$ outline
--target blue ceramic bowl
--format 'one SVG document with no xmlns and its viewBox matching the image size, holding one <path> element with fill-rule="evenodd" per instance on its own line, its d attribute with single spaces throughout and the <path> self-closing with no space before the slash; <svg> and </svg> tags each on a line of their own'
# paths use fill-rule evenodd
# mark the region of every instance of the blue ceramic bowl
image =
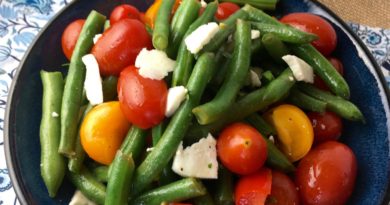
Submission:
<svg viewBox="0 0 390 205">
<path fill-rule="evenodd" d="M 49 197 L 40 175 L 40 165 L 39 127 L 41 115 L 41 109 L 42 87 L 39 75 L 41 69 L 52 71 L 61 69 L 61 64 L 67 61 L 62 53 L 60 41 L 61 34 L 67 24 L 78 18 L 85 18 L 92 8 L 106 15 L 117 5 L 126 1 L 94 0 L 88 1 L 75 1 L 56 16 L 40 34 L 28 51 L 24 58 L 13 82 L 7 105 L 5 132 L 5 143 L 7 162 L 13 184 L 17 195 L 22 204 L 68 204 L 74 189 L 66 180 L 60 190 L 57 197 L 53 199 Z M 345 67 L 345 77 L 351 88 L 351 99 L 361 109 L 367 120 L 366 124 L 351 122 L 345 122 L 345 129 L 341 140 L 350 146 L 356 154 L 358 161 L 358 173 L 355 190 L 348 204 L 369 205 L 387 204 L 389 200 L 387 197 L 389 176 L 389 132 L 390 128 L 389 95 L 383 76 L 373 58 L 363 44 L 342 21 L 333 13 L 317 2 L 305 0 L 281 0 L 276 15 L 294 12 L 310 12 L 321 15 L 329 19 L 335 26 L 339 41 L 335 56 L 341 59 Z M 136 6 L 141 10 L 145 10 L 152 0 L 129 0 L 125 2 Z"/>
</svg>

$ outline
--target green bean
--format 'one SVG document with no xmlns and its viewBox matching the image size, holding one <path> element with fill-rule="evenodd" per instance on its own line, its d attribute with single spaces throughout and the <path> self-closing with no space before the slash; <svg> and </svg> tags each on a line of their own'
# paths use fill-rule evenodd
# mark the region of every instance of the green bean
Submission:
<svg viewBox="0 0 390 205">
<path fill-rule="evenodd" d="M 118 77 L 114 76 L 108 76 L 106 77 L 105 77 L 102 83 L 103 92 L 103 96 L 104 102 L 116 100 L 117 98 L 117 87 Z"/>
<path fill-rule="evenodd" d="M 233 205 L 234 203 L 234 189 L 233 174 L 228 170 L 224 167 L 220 165 L 217 183 L 216 191 L 214 196 L 215 204 L 218 205 Z"/>
<path fill-rule="evenodd" d="M 294 54 L 301 58 L 309 64 L 311 65 L 316 75 L 318 75 L 325 83 L 333 93 L 346 99 L 350 98 L 350 92 L 349 87 L 346 81 L 341 75 L 324 56 L 311 45 L 309 43 L 304 45 L 290 45 L 290 49 L 291 48 Z"/>
<path fill-rule="evenodd" d="M 271 71 L 269 70 L 266 71 L 262 73 L 262 79 L 261 77 L 262 83 L 262 84 L 266 85 L 273 81 L 275 78 Z"/>
<path fill-rule="evenodd" d="M 61 113 L 61 103 L 64 84 L 63 78 L 61 72 L 51 72 L 41 71 L 40 74 L 43 86 L 42 113 L 42 117 L 40 127 L 41 160 L 40 165 L 41 175 L 49 193 L 50 198 L 55 196 L 63 180 L 65 173 L 65 160 L 63 156 L 58 153 L 58 149 L 60 138 L 60 120 L 59 116 Z"/>
<path fill-rule="evenodd" d="M 116 155 L 112 167 L 107 186 L 107 195 L 105 199 L 105 205 L 123 205 L 127 204 L 128 197 L 134 170 L 135 168 L 134 162 L 131 154 L 126 154 L 119 150 Z"/>
<path fill-rule="evenodd" d="M 200 124 L 208 124 L 213 122 L 226 112 L 234 101 L 240 88 L 241 88 L 243 84 L 246 79 L 249 69 L 250 60 L 251 28 L 249 23 L 241 20 L 237 20 L 237 28 L 235 34 L 235 46 L 234 50 L 233 57 L 229 66 L 228 70 L 227 75 L 220 89 L 215 97 L 209 102 L 199 106 L 193 109 L 193 112 L 197 119 Z"/>
<path fill-rule="evenodd" d="M 81 58 L 88 53 L 93 45 L 93 37 L 102 31 L 105 20 L 104 16 L 95 11 L 92 11 L 87 18 L 80 34 L 72 55 L 64 90 L 61 111 L 61 137 L 59 149 L 59 152 L 70 158 L 75 154 L 74 147 L 77 134 L 77 128 L 83 90 L 83 86 L 86 70 Z"/>
<path fill-rule="evenodd" d="M 191 75 L 187 85 L 188 93 L 188 97 L 184 103 L 179 108 L 173 116 L 166 129 L 165 130 L 163 135 L 152 151 L 145 159 L 136 170 L 133 186 L 132 194 L 133 196 L 139 193 L 159 175 L 164 167 L 166 167 L 168 163 L 176 151 L 188 128 L 193 116 L 191 112 L 193 108 L 199 104 L 203 92 L 207 84 L 212 77 L 211 75 L 214 71 L 215 68 L 214 55 L 210 53 L 204 53 L 198 60 Z"/>
<path fill-rule="evenodd" d="M 192 205 L 216 205 L 212 197 L 209 192 L 208 193 L 206 189 L 206 193 L 203 195 L 192 199 L 191 202 Z"/>
<path fill-rule="evenodd" d="M 186 178 L 175 182 L 158 188 L 145 193 L 134 200 L 132 204 L 137 205 L 145 204 L 150 205 L 160 205 L 165 202 L 168 203 L 168 202 L 183 201 L 195 197 L 203 195 L 206 193 L 206 189 L 198 179 L 192 178 Z"/>
<path fill-rule="evenodd" d="M 147 132 L 133 125 L 130 129 L 120 149 L 117 153 L 111 165 L 109 175 L 107 187 L 107 196 L 105 202 L 106 205 L 110 204 L 114 205 L 127 204 L 128 199 L 130 192 L 132 179 L 135 167 L 133 157 L 139 157 L 140 153 L 144 146 L 145 138 Z"/>
<path fill-rule="evenodd" d="M 75 153 L 73 157 L 69 159 L 68 164 L 68 169 L 73 172 L 79 172 L 82 166 L 83 166 L 83 162 L 86 154 L 82 146 L 79 132 L 78 132 L 75 144 Z M 86 115 L 93 107 L 91 104 L 88 104 L 88 105 L 80 118 L 79 123 L 79 127 L 80 127 L 83 120 Z"/>
<path fill-rule="evenodd" d="M 281 41 L 296 44 L 310 43 L 314 40 L 318 39 L 317 35 L 305 32 L 290 26 L 281 25 L 277 25 L 262 23 L 257 23 L 253 22 L 252 24 L 254 28 L 258 29 L 261 32 L 265 34 L 270 33 L 278 37 Z"/>
<path fill-rule="evenodd" d="M 276 130 L 270 125 L 259 115 L 255 113 L 253 113 L 246 118 L 246 121 L 254 127 L 265 137 L 271 135 L 276 135 Z"/>
<path fill-rule="evenodd" d="M 265 48 L 270 55 L 273 59 L 274 60 L 279 63 L 283 63 L 284 62 L 282 59 L 283 56 L 289 54 L 288 48 L 284 44 L 277 36 L 271 33 L 265 33 L 262 38 L 262 42 Z"/>
<path fill-rule="evenodd" d="M 294 166 L 289 160 L 275 145 L 275 144 L 268 139 L 267 136 L 276 134 L 276 132 L 273 127 L 266 122 L 262 117 L 256 114 L 252 114 L 246 118 L 247 123 L 248 122 L 260 132 L 265 140 L 266 140 L 267 146 L 267 164 L 271 167 L 279 170 L 285 172 L 291 172 L 295 170 Z"/>
<path fill-rule="evenodd" d="M 168 46 L 170 31 L 169 25 L 170 23 L 170 18 L 172 9 L 175 2 L 175 0 L 162 0 L 162 2 L 157 14 L 157 16 L 155 20 L 155 24 L 153 33 L 152 42 L 154 47 L 159 50 L 165 50 Z"/>
<path fill-rule="evenodd" d="M 321 113 L 326 111 L 327 103 L 321 100 L 319 100 L 299 90 L 300 89 L 293 88 L 290 92 L 290 94 L 287 100 L 289 102 L 303 109 L 310 111 L 317 112 L 321 112 Z"/>
<path fill-rule="evenodd" d="M 248 16 L 247 12 L 246 12 L 241 9 L 240 9 L 225 20 L 220 23 L 220 28 L 219 30 L 211 40 L 208 44 L 206 44 L 200 52 L 199 54 L 206 52 L 214 52 L 218 50 L 225 42 L 228 38 L 228 37 L 234 30 L 236 23 L 237 19 L 239 19 L 246 20 Z"/>
<path fill-rule="evenodd" d="M 177 65 L 174 71 L 173 72 L 172 83 L 172 87 L 182 85 L 186 85 L 190 75 L 193 64 L 194 58 L 193 54 L 187 50 L 187 48 L 184 42 L 183 41 L 180 45 L 178 53 L 177 61 Z M 218 5 L 216 2 L 213 2 L 208 4 L 203 13 L 195 22 L 191 24 L 191 25 L 186 33 L 184 38 L 190 34 L 200 26 L 212 20 L 214 17 L 215 12 L 217 11 Z"/>
<path fill-rule="evenodd" d="M 365 122 L 364 116 L 361 112 L 358 107 L 351 102 L 341 97 L 332 95 L 331 93 L 324 91 L 307 84 L 299 84 L 299 89 L 305 93 L 313 97 L 325 102 L 327 105 L 327 109 L 337 114 L 341 117 L 348 120 Z"/>
<path fill-rule="evenodd" d="M 108 181 L 108 177 L 109 167 L 107 166 L 100 166 L 93 168 L 92 172 L 95 178 L 100 182 L 104 183 Z"/>
<path fill-rule="evenodd" d="M 79 190 L 89 199 L 97 203 L 98 204 L 104 204 L 105 199 L 106 195 L 106 189 L 104 185 L 96 179 L 94 177 L 86 167 L 82 167 L 82 168 L 79 173 L 67 172 L 67 175 L 69 179 L 73 184 Z"/>
<path fill-rule="evenodd" d="M 242 5 L 245 4 L 249 4 L 256 7 L 256 8 L 264 10 L 275 10 L 278 0 L 221 0 L 221 2 L 230 2 Z"/>
<path fill-rule="evenodd" d="M 241 9 L 246 12 L 247 12 L 248 16 L 248 20 L 257 22 L 261 23 L 265 23 L 277 25 L 281 25 L 282 23 L 281 24 L 278 20 L 262 11 L 256 8 L 255 8 L 248 4 L 247 4 Z"/>
<path fill-rule="evenodd" d="M 154 147 L 157 144 L 161 137 L 164 131 L 165 127 L 164 122 L 161 122 L 160 124 L 152 128 L 152 143 Z"/>
<path fill-rule="evenodd" d="M 200 4 L 198 0 L 183 0 L 182 2 L 175 13 L 175 14 L 172 20 L 171 27 L 170 44 L 167 49 L 167 53 L 168 53 L 170 57 L 176 57 L 177 55 L 177 51 L 188 29 L 198 16 L 198 12 L 200 8 Z"/>
</svg>

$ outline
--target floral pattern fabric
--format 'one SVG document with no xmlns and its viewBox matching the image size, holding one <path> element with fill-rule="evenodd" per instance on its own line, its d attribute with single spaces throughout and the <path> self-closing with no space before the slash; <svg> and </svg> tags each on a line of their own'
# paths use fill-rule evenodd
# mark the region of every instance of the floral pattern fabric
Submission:
<svg viewBox="0 0 390 205">
<path fill-rule="evenodd" d="M 5 162 L 3 137 L 4 115 L 7 97 L 9 92 L 10 85 L 15 73 L 16 69 L 26 50 L 34 38 L 52 16 L 72 0 L 0 0 L 0 205 L 4 205 L 19 204 L 14 192 Z M 390 87 L 390 30 L 386 30 L 379 28 L 372 28 L 354 23 L 350 23 L 351 28 L 353 29 L 368 47 L 381 66 Z"/>
</svg>

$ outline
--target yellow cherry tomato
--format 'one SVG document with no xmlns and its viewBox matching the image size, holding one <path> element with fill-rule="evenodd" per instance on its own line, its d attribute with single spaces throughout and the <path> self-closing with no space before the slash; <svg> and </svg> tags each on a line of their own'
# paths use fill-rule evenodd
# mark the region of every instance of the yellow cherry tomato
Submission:
<svg viewBox="0 0 390 205">
<path fill-rule="evenodd" d="M 144 15 L 146 25 L 147 25 L 153 29 L 154 27 L 154 23 L 157 16 L 157 14 L 162 2 L 162 0 L 156 0 L 148 9 L 145 13 L 145 17 Z M 176 0 L 172 10 L 172 14 L 174 14 L 181 2 L 181 0 Z"/>
<path fill-rule="evenodd" d="M 129 128 L 130 128 L 130 124 L 122 113 L 119 102 L 117 100 L 112 102 L 108 102 L 98 105 L 91 110 L 85 117 L 82 123 L 80 130 L 80 136 L 82 145 L 89 157 L 98 162 L 102 164 L 109 165 L 112 161 L 123 140 L 126 135 Z"/>
<path fill-rule="evenodd" d="M 277 134 L 277 142 L 282 151 L 287 155 L 290 160 L 294 162 L 304 157 L 309 151 L 313 143 L 314 134 L 312 125 L 308 117 L 302 110 L 295 106 L 287 104 L 283 104 L 271 110 L 265 114 L 265 119 L 275 127 Z"/>
</svg>

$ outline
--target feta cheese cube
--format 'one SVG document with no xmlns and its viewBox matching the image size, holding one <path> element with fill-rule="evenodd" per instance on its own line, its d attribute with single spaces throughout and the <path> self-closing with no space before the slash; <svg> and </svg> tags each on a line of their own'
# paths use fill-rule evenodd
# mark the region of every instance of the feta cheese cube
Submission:
<svg viewBox="0 0 390 205">
<path fill-rule="evenodd" d="M 185 38 L 185 43 L 188 50 L 193 54 L 195 54 L 199 52 L 204 46 L 210 42 L 210 41 L 215 35 L 219 30 L 219 27 L 217 23 L 213 22 L 210 23 L 202 25 Z"/>
<path fill-rule="evenodd" d="M 145 48 L 143 48 L 136 58 L 135 65 L 139 70 L 139 74 L 145 78 L 148 78 L 156 80 L 161 80 L 168 75 L 168 73 L 173 71 L 176 65 L 176 61 L 170 59 L 164 51 L 162 51 L 154 49 L 150 50 L 150 51 Z"/>
<path fill-rule="evenodd" d="M 102 34 L 96 34 L 93 39 L 94 44 L 96 44 L 96 43 L 102 36 Z"/>
<path fill-rule="evenodd" d="M 207 6 L 207 2 L 204 1 L 204 0 L 201 0 L 200 4 L 201 2 L 201 7 L 204 8 L 208 7 Z"/>
<path fill-rule="evenodd" d="M 184 145 L 180 144 L 173 161 L 172 170 L 179 175 L 185 177 L 191 177 L 211 179 L 218 179 L 218 167 L 216 147 L 216 140 L 209 133 L 207 138 L 203 138 L 198 142 L 188 147 L 183 150 L 183 146 Z"/>
<path fill-rule="evenodd" d="M 251 38 L 252 40 L 256 39 L 260 37 L 260 31 L 258 30 L 251 30 Z"/>
<path fill-rule="evenodd" d="M 78 190 L 77 189 L 73 196 L 70 202 L 69 201 L 69 205 L 96 205 L 95 203 L 91 201 L 85 196 L 84 196 L 82 192 Z"/>
<path fill-rule="evenodd" d="M 288 64 L 293 73 L 294 78 L 298 81 L 303 81 L 309 83 L 313 83 L 314 81 L 314 75 L 312 67 L 304 61 L 296 56 L 292 55 L 286 55 L 281 58 Z"/>
<path fill-rule="evenodd" d="M 84 88 L 86 92 L 86 96 L 89 101 L 91 105 L 95 105 L 103 103 L 103 98 L 102 81 L 100 75 L 98 62 L 92 54 L 88 54 L 82 57 L 82 61 L 86 67 L 86 75 L 84 83 Z"/>
<path fill-rule="evenodd" d="M 176 110 L 177 110 L 180 105 L 186 98 L 186 97 L 188 90 L 183 86 L 177 86 L 175 87 L 169 88 L 167 98 L 166 108 L 165 112 L 165 116 L 168 117 L 172 116 Z"/>
</svg>

